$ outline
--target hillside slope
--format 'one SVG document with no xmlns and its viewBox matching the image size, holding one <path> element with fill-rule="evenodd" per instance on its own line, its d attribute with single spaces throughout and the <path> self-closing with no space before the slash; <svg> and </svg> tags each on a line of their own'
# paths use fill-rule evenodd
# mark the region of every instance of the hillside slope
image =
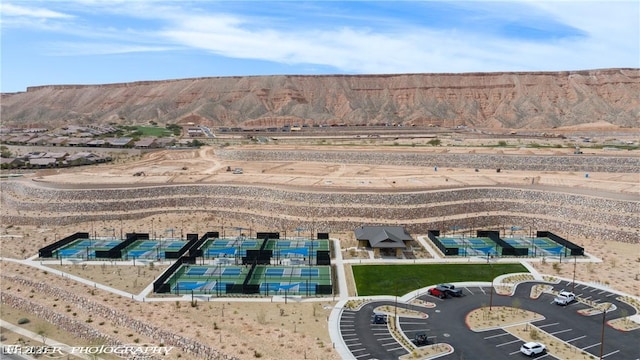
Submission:
<svg viewBox="0 0 640 360">
<path fill-rule="evenodd" d="M 2 94 L 1 112 L 3 125 L 16 127 L 37 126 L 53 127 L 65 124 L 104 124 L 191 123 L 214 126 L 270 127 L 299 124 L 339 124 L 362 125 L 389 124 L 449 126 L 463 125 L 481 128 L 539 129 L 601 122 L 623 127 L 638 127 L 640 116 L 640 69 L 604 69 L 587 71 L 495 73 L 301 76 L 295 75 L 203 78 L 96 85 L 57 85 L 30 87 L 26 92 Z"/>
</svg>

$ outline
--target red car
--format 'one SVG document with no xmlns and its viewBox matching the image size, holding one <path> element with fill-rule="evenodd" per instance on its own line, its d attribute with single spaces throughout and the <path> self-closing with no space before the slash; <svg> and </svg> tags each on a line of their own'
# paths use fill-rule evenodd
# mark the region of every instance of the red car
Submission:
<svg viewBox="0 0 640 360">
<path fill-rule="evenodd" d="M 446 297 L 446 293 L 443 288 L 435 287 L 429 289 L 428 292 L 430 295 L 435 296 L 442 299 Z"/>
</svg>

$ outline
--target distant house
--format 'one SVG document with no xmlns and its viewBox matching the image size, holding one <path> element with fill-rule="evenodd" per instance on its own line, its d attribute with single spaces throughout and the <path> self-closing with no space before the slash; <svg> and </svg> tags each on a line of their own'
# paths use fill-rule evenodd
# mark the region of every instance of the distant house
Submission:
<svg viewBox="0 0 640 360">
<path fill-rule="evenodd" d="M 165 147 L 171 146 L 175 144 L 176 142 L 175 138 L 168 137 L 164 137 L 162 138 L 157 138 L 155 141 L 155 145 L 160 148 Z"/>
<path fill-rule="evenodd" d="M 193 128 L 191 127 L 187 129 L 187 132 L 190 137 L 200 137 L 204 136 L 204 133 L 202 129 L 200 128 Z"/>
<path fill-rule="evenodd" d="M 2 169 L 6 169 L 19 168 L 24 166 L 26 161 L 22 158 L 0 158 L 0 165 Z"/>
<path fill-rule="evenodd" d="M 52 158 L 48 158 L 43 157 L 39 158 L 30 158 L 28 161 L 31 167 L 39 168 L 43 168 L 52 167 L 56 166 L 57 160 L 58 159 Z"/>
<path fill-rule="evenodd" d="M 133 139 L 128 137 L 124 137 L 120 138 L 107 138 L 106 141 L 110 146 L 117 147 L 126 147 L 130 145 L 132 145 Z"/>
<path fill-rule="evenodd" d="M 152 148 L 156 147 L 155 140 L 156 142 L 156 138 L 150 137 L 146 137 L 134 142 L 134 147 L 137 148 L 144 148 L 144 149 L 148 148 Z"/>
<path fill-rule="evenodd" d="M 106 158 L 90 152 L 81 152 L 67 156 L 65 160 L 67 164 L 71 166 L 88 165 L 92 164 L 105 162 L 110 160 L 110 158 Z"/>
<path fill-rule="evenodd" d="M 106 146 L 104 145 L 108 143 L 104 140 L 95 139 L 87 142 L 86 141 L 86 146 L 91 147 L 101 147 Z"/>
<path fill-rule="evenodd" d="M 18 136 L 15 136 L 10 138 L 7 142 L 8 144 L 19 145 L 25 145 L 29 142 L 28 141 L 35 137 L 33 136 L 35 135 L 22 135 Z"/>
<path fill-rule="evenodd" d="M 68 139 L 68 137 L 55 137 L 53 138 L 52 138 L 48 141 L 49 145 L 54 146 L 63 146 L 66 142 Z"/>
<path fill-rule="evenodd" d="M 367 247 L 372 248 L 376 257 L 382 255 L 402 257 L 402 251 L 408 248 L 413 239 L 402 226 L 361 226 L 354 230 L 355 236 L 359 247 Z"/>
<path fill-rule="evenodd" d="M 55 159 L 59 161 L 65 159 L 68 155 L 68 153 L 64 152 L 48 152 L 42 157 L 47 158 L 51 158 Z"/>
<path fill-rule="evenodd" d="M 87 144 L 92 141 L 91 139 L 74 137 L 73 137 L 66 139 L 66 145 L 72 147 L 85 146 L 83 145 Z"/>
<path fill-rule="evenodd" d="M 28 141 L 27 140 L 27 145 L 34 146 L 46 146 L 49 142 L 50 138 L 47 136 L 40 136 L 33 138 Z"/>
</svg>

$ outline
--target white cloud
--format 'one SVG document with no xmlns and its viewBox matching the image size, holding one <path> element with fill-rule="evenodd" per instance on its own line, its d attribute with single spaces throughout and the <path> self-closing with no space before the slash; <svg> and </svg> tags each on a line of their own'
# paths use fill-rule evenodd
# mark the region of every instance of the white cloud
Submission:
<svg viewBox="0 0 640 360">
<path fill-rule="evenodd" d="M 110 43 L 101 42 L 97 43 L 83 42 L 57 42 L 47 44 L 47 48 L 45 50 L 49 55 L 56 56 L 71 56 L 94 55 L 124 54 L 127 53 L 152 52 L 158 52 L 174 50 L 177 48 L 169 46 L 157 46 L 134 44 Z"/>
<path fill-rule="evenodd" d="M 20 6 L 12 4 L 4 3 L 0 3 L 0 13 L 4 17 L 8 16 L 11 17 L 26 17 L 46 19 L 52 19 L 71 18 L 74 16 L 67 14 L 63 13 L 42 8 L 36 8 Z"/>
</svg>

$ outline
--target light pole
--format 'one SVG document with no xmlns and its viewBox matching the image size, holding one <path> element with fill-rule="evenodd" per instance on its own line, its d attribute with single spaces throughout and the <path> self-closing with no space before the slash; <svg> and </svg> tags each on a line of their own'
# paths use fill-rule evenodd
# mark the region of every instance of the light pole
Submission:
<svg viewBox="0 0 640 360">
<path fill-rule="evenodd" d="M 606 313 L 609 307 L 608 305 L 605 309 L 603 306 L 602 326 L 601 335 L 600 350 L 600 354 L 599 359 L 602 360 L 603 358 L 604 345 L 604 341 L 605 323 Z"/>
<path fill-rule="evenodd" d="M 488 263 L 490 267 L 491 273 L 491 279 L 490 298 L 490 305 L 489 303 L 490 309 L 488 310 L 492 311 L 493 290 L 494 284 L 494 276 L 492 264 L 489 261 L 489 257 L 488 259 Z"/>
<path fill-rule="evenodd" d="M 577 258 L 574 254 L 574 264 L 573 275 L 572 288 L 572 292 L 575 293 L 575 282 L 577 261 Z"/>
</svg>

